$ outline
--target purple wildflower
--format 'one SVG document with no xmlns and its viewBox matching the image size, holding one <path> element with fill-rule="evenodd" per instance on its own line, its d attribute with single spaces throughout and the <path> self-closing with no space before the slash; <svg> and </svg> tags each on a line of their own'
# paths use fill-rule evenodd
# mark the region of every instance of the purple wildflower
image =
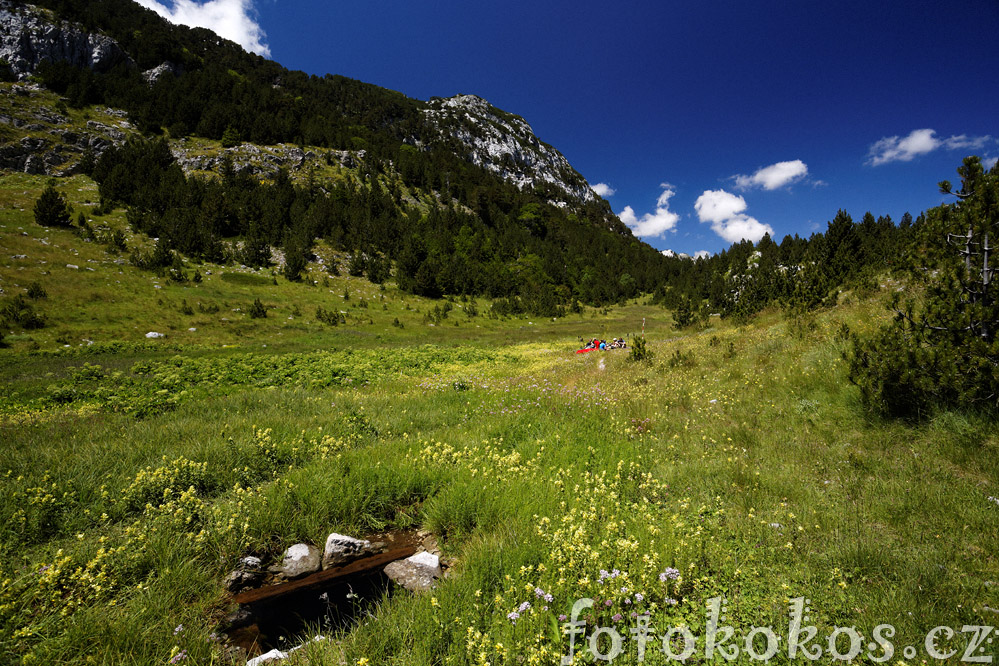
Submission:
<svg viewBox="0 0 999 666">
<path fill-rule="evenodd" d="M 169 660 L 169 664 L 176 664 L 186 659 L 188 655 L 186 649 L 182 650 Z"/>
<path fill-rule="evenodd" d="M 623 616 L 619 613 L 618 613 L 611 617 L 614 622 L 620 622 L 623 618 Z"/>
<path fill-rule="evenodd" d="M 640 603 L 644 600 L 644 596 L 640 593 L 636 593 L 634 596 L 634 599 L 636 603 Z"/>
<path fill-rule="evenodd" d="M 613 601 L 611 599 L 607 599 L 605 602 L 605 606 L 609 607 L 613 605 Z"/>
<path fill-rule="evenodd" d="M 507 615 L 507 617 L 511 622 L 512 624 L 516 624 L 517 619 L 519 619 L 520 615 L 520 613 L 513 611 Z"/>
<path fill-rule="evenodd" d="M 675 580 L 679 578 L 680 574 L 679 570 L 673 567 L 669 567 L 659 575 L 660 582 L 665 582 L 668 580 Z"/>
<path fill-rule="evenodd" d="M 182 624 L 178 624 L 173 631 L 173 635 L 177 636 L 176 635 L 184 631 L 184 625 Z"/>
<path fill-rule="evenodd" d="M 522 613 L 531 608 L 531 606 L 530 602 L 525 601 L 520 605 L 518 609 L 520 613 Z"/>
<path fill-rule="evenodd" d="M 562 622 L 566 621 L 568 619 L 566 615 L 564 614 L 560 614 L 559 617 L 559 621 Z"/>
</svg>

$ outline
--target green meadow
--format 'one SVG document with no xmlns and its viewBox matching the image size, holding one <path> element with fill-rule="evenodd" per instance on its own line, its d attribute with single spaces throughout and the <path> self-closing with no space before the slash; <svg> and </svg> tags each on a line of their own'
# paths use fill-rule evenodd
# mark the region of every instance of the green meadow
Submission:
<svg viewBox="0 0 999 666">
<path fill-rule="evenodd" d="M 359 537 L 394 529 L 429 529 L 452 565 L 429 594 L 392 593 L 370 600 L 360 620 L 294 652 L 282 663 L 307 665 L 456 664 L 557 664 L 569 648 L 563 620 L 579 597 L 595 600 L 580 618 L 626 637 L 615 663 L 640 662 L 631 631 L 645 617 L 656 630 L 643 662 L 669 664 L 660 638 L 671 628 L 687 627 L 698 640 L 689 664 L 723 661 L 704 657 L 708 600 L 723 596 L 739 664 L 766 650 L 762 635 L 748 650 L 743 638 L 755 627 L 771 627 L 782 639 L 773 663 L 787 663 L 789 603 L 806 597 L 819 662 L 960 663 L 969 646 L 992 658 L 999 643 L 965 628 L 999 626 L 999 428 L 989 415 L 942 411 L 919 423 L 880 419 L 865 412 L 843 361 L 849 331 L 867 336 L 887 317 L 884 304 L 894 285 L 863 299 L 846 292 L 837 306 L 799 317 L 771 309 L 742 324 L 713 316 L 702 326 L 675 330 L 670 312 L 639 300 L 553 319 L 493 317 L 486 299 L 427 300 L 311 264 L 303 282 L 290 283 L 276 270 L 187 264 L 182 282 L 131 266 L 127 252 L 150 242 L 130 234 L 122 211 L 91 219 L 94 238 L 34 224 L 31 209 L 46 179 L 17 173 L 0 177 L 0 285 L 4 304 L 21 294 L 45 326 L 8 332 L 0 356 L 0 664 L 230 664 L 248 659 L 227 646 L 219 624 L 235 607 L 222 582 L 242 556 L 254 554 L 271 563 L 294 542 L 322 545 L 330 531 Z M 642 336 L 651 356 L 635 362 L 627 350 L 574 354 L 583 339 Z M 93 181 L 76 176 L 57 183 L 76 211 L 86 216 L 99 199 Z M 893 650 L 868 649 L 877 626 L 891 624 Z M 318 625 L 282 642 L 290 648 L 323 631 Z M 574 663 L 595 663 L 578 638 Z M 319 320 L 316 309 L 341 315 L 336 326 Z M 853 650 L 845 626 L 862 636 L 861 650 Z M 608 630 L 596 652 L 613 650 Z M 249 316 L 256 299 L 267 316 Z"/>
</svg>

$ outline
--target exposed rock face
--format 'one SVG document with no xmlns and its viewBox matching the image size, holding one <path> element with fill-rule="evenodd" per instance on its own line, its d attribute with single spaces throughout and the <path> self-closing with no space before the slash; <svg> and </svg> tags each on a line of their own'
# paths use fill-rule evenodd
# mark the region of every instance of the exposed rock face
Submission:
<svg viewBox="0 0 999 666">
<path fill-rule="evenodd" d="M 154 68 L 143 72 L 143 77 L 148 84 L 152 85 L 163 76 L 167 74 L 177 76 L 178 68 L 172 63 L 167 61 Z"/>
<path fill-rule="evenodd" d="M 238 146 L 224 149 L 217 154 L 199 154 L 194 150 L 187 147 L 190 143 L 185 138 L 171 144 L 171 151 L 178 163 L 185 172 L 206 171 L 217 172 L 221 170 L 225 159 L 230 159 L 234 171 L 241 172 L 247 169 L 250 174 L 271 177 L 275 176 L 280 169 L 297 171 L 320 165 L 320 163 L 337 164 L 346 168 L 356 168 L 365 158 L 365 150 L 349 151 L 317 148 L 313 150 L 304 150 L 298 146 L 288 145 L 259 146 L 254 144 L 244 143 Z"/>
<path fill-rule="evenodd" d="M 10 99 L 0 99 L 0 124 L 11 126 L 31 135 L 23 136 L 20 140 L 0 145 L 0 169 L 58 176 L 72 175 L 80 171 L 80 160 L 85 153 L 91 153 L 95 160 L 108 148 L 123 143 L 135 130 L 120 111 L 109 109 L 97 110 L 107 116 L 104 122 L 88 121 L 85 130 L 70 124 L 70 119 L 54 110 L 56 99 L 54 95 L 34 84 L 2 84 L 0 88 L 0 95 Z"/>
<path fill-rule="evenodd" d="M 397 584 L 406 589 L 416 592 L 432 589 L 436 581 L 442 574 L 439 557 L 431 553 L 423 551 L 403 560 L 390 563 L 384 569 L 385 574 Z"/>
<path fill-rule="evenodd" d="M 354 538 L 336 533 L 331 533 L 327 539 L 323 555 L 322 566 L 325 569 L 347 563 L 373 551 L 371 542 Z"/>
<path fill-rule="evenodd" d="M 501 111 L 476 95 L 460 95 L 446 99 L 432 98 L 426 113 L 428 120 L 440 133 L 442 139 L 457 139 L 467 148 L 466 159 L 497 174 L 521 188 L 552 186 L 569 199 L 579 202 L 594 201 L 595 195 L 583 177 L 573 169 L 566 158 L 551 146 L 540 141 L 535 135 L 530 125 L 521 117 Z"/>
<path fill-rule="evenodd" d="M 130 59 L 113 39 L 104 35 L 86 32 L 81 26 L 65 22 L 57 22 L 47 13 L 33 6 L 6 0 L 0 0 L 0 58 L 7 61 L 15 75 L 22 80 L 34 72 L 40 63 L 47 61 L 66 61 L 75 66 L 86 67 L 99 71 L 105 71 L 120 63 L 132 63 Z"/>
</svg>

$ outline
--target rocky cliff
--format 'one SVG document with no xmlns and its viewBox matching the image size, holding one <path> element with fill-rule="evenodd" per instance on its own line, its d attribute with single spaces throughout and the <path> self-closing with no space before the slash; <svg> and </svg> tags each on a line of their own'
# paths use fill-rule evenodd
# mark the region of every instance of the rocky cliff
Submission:
<svg viewBox="0 0 999 666">
<path fill-rule="evenodd" d="M 581 175 L 572 168 L 568 161 L 560 152 L 537 138 L 529 124 L 521 117 L 502 111 L 476 95 L 458 95 L 447 99 L 437 98 L 431 99 L 425 112 L 426 117 L 436 130 L 440 140 L 457 140 L 467 160 L 491 171 L 520 187 L 544 188 L 550 186 L 560 191 L 567 198 L 583 202 L 594 201 L 595 194 Z"/>
<path fill-rule="evenodd" d="M 130 59 L 110 37 L 86 31 L 77 25 L 57 20 L 46 11 L 10 0 L 0 0 L 0 58 L 7 62 L 15 76 L 22 80 L 31 75 L 43 61 L 66 61 L 76 66 L 105 71 L 121 63 L 131 63 Z"/>
</svg>

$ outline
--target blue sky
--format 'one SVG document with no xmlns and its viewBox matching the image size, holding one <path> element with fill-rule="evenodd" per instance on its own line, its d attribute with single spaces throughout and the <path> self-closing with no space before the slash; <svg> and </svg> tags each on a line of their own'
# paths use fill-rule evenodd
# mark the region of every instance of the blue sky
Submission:
<svg viewBox="0 0 999 666">
<path fill-rule="evenodd" d="M 945 200 L 935 185 L 942 179 L 958 180 L 954 171 L 966 154 L 999 157 L 999 1 L 979 0 L 945 3 L 918 0 L 817 2 L 784 0 L 599 3 L 590 0 L 481 3 L 464 0 L 353 2 L 301 0 L 139 0 L 182 23 L 204 25 L 291 68 L 317 74 L 336 73 L 397 90 L 419 99 L 470 92 L 526 119 L 540 138 L 558 148 L 592 185 L 603 184 L 613 210 L 651 245 L 683 252 L 717 251 L 742 237 L 756 238 L 769 229 L 776 238 L 822 230 L 840 207 L 858 219 L 867 211 L 899 219 L 906 210 L 914 215 Z"/>
</svg>

